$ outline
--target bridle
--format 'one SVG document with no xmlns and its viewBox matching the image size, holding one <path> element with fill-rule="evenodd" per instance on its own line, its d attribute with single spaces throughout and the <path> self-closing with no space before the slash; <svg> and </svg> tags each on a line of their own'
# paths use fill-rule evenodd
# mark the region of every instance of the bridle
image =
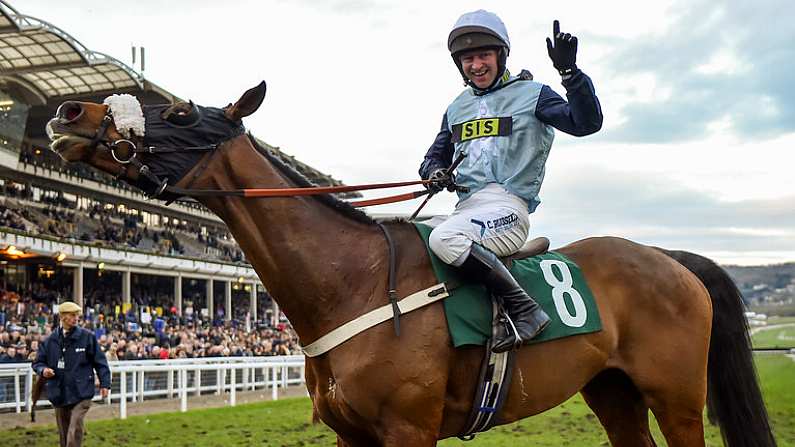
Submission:
<svg viewBox="0 0 795 447">
<path fill-rule="evenodd" d="M 227 140 L 212 144 L 200 146 L 167 147 L 147 146 L 139 148 L 137 144 L 130 139 L 123 138 L 111 141 L 106 138 L 107 131 L 113 122 L 113 116 L 110 108 L 108 108 L 99 127 L 89 145 L 89 150 L 95 150 L 101 145 L 110 152 L 111 157 L 119 164 L 119 172 L 114 176 L 118 180 L 134 180 L 127 174 L 130 165 L 136 170 L 139 177 L 143 176 L 157 185 L 153 192 L 149 193 L 150 198 L 160 198 L 166 192 L 179 195 L 194 195 L 189 192 L 202 190 L 184 190 L 168 185 L 168 179 L 161 179 L 145 164 L 139 159 L 138 154 L 156 154 L 195 151 L 212 151 L 228 141 L 239 136 L 242 132 L 233 133 Z M 126 156 L 119 153 L 119 148 L 124 145 L 130 146 Z"/>
</svg>

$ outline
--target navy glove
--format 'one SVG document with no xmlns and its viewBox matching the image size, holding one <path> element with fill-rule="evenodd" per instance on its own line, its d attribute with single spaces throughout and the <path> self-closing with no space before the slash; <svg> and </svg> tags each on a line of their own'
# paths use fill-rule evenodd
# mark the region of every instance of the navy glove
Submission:
<svg viewBox="0 0 795 447">
<path fill-rule="evenodd" d="M 446 188 L 450 191 L 453 191 L 455 187 L 455 179 L 454 175 L 447 172 L 447 169 L 443 168 L 433 170 L 427 180 L 431 180 L 432 182 L 425 185 L 425 186 L 432 194 L 436 194 Z"/>
<path fill-rule="evenodd" d="M 577 69 L 576 64 L 577 38 L 568 33 L 561 33 L 558 19 L 553 21 L 553 31 L 554 47 L 553 42 L 550 38 L 546 38 L 548 52 L 549 56 L 560 75 L 566 79 L 572 75 Z"/>
</svg>

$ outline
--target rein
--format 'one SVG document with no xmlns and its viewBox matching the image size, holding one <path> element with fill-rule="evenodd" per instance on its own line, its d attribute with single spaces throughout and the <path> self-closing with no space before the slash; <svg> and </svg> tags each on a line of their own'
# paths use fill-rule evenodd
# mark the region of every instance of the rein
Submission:
<svg viewBox="0 0 795 447">
<path fill-rule="evenodd" d="M 157 154 L 199 151 L 212 151 L 240 134 L 235 134 L 226 140 L 212 144 L 200 146 L 166 147 L 149 146 L 140 148 L 131 139 L 121 139 L 113 141 L 105 141 L 105 135 L 114 119 L 109 108 L 89 146 L 92 150 L 101 144 L 106 147 L 113 159 L 120 164 L 120 169 L 115 178 L 120 179 L 126 176 L 128 167 L 133 166 L 141 175 L 158 185 L 150 197 L 158 198 L 165 193 L 175 196 L 202 197 L 230 197 L 255 198 L 306 196 L 360 191 L 430 184 L 435 180 L 422 180 L 355 185 L 290 188 L 252 188 L 225 190 L 181 188 L 168 184 L 168 179 L 162 180 L 153 173 L 149 167 L 138 159 L 138 154 Z M 430 190 L 423 190 L 372 199 L 347 202 L 354 207 L 364 207 L 410 200 L 429 195 Z M 127 146 L 126 155 L 120 153 L 123 146 Z"/>
</svg>

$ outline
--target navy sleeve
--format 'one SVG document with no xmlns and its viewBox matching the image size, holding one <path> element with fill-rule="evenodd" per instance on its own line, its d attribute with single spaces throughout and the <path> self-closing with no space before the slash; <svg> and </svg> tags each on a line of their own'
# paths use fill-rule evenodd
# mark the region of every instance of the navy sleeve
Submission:
<svg viewBox="0 0 795 447">
<path fill-rule="evenodd" d="M 422 179 L 427 179 L 434 170 L 442 168 L 448 168 L 452 163 L 454 149 L 451 132 L 448 129 L 447 116 L 445 112 L 440 130 L 433 143 L 428 150 L 420 167 L 419 174 Z"/>
<path fill-rule="evenodd" d="M 591 79 L 581 71 L 577 71 L 572 77 L 562 82 L 565 88 L 568 102 L 546 85 L 542 87 L 536 107 L 535 116 L 541 121 L 563 132 L 576 136 L 584 136 L 592 134 L 600 130 L 603 120 L 601 108 Z"/>
<path fill-rule="evenodd" d="M 42 341 L 39 345 L 36 358 L 31 367 L 38 376 L 42 376 L 42 370 L 48 367 L 47 362 L 47 346 L 49 342 L 49 338 Z"/>
<path fill-rule="evenodd" d="M 100 387 L 110 389 L 111 383 L 111 374 L 105 354 L 100 348 L 98 341 L 92 336 L 91 338 L 93 367 L 95 369 L 100 380 Z"/>
</svg>

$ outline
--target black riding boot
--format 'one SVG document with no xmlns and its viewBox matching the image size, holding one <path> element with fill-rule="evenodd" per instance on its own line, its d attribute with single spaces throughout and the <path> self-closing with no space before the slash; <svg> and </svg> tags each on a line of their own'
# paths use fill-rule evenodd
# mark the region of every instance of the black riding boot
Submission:
<svg viewBox="0 0 795 447">
<path fill-rule="evenodd" d="M 470 254 L 460 268 L 464 273 L 481 282 L 488 288 L 493 295 L 501 299 L 504 307 L 514 325 L 519 338 L 505 329 L 501 329 L 496 336 L 491 350 L 496 353 L 508 351 L 529 341 L 546 328 L 550 321 L 549 317 L 541 308 L 520 286 L 506 267 L 494 253 L 478 244 L 472 243 Z"/>
</svg>

